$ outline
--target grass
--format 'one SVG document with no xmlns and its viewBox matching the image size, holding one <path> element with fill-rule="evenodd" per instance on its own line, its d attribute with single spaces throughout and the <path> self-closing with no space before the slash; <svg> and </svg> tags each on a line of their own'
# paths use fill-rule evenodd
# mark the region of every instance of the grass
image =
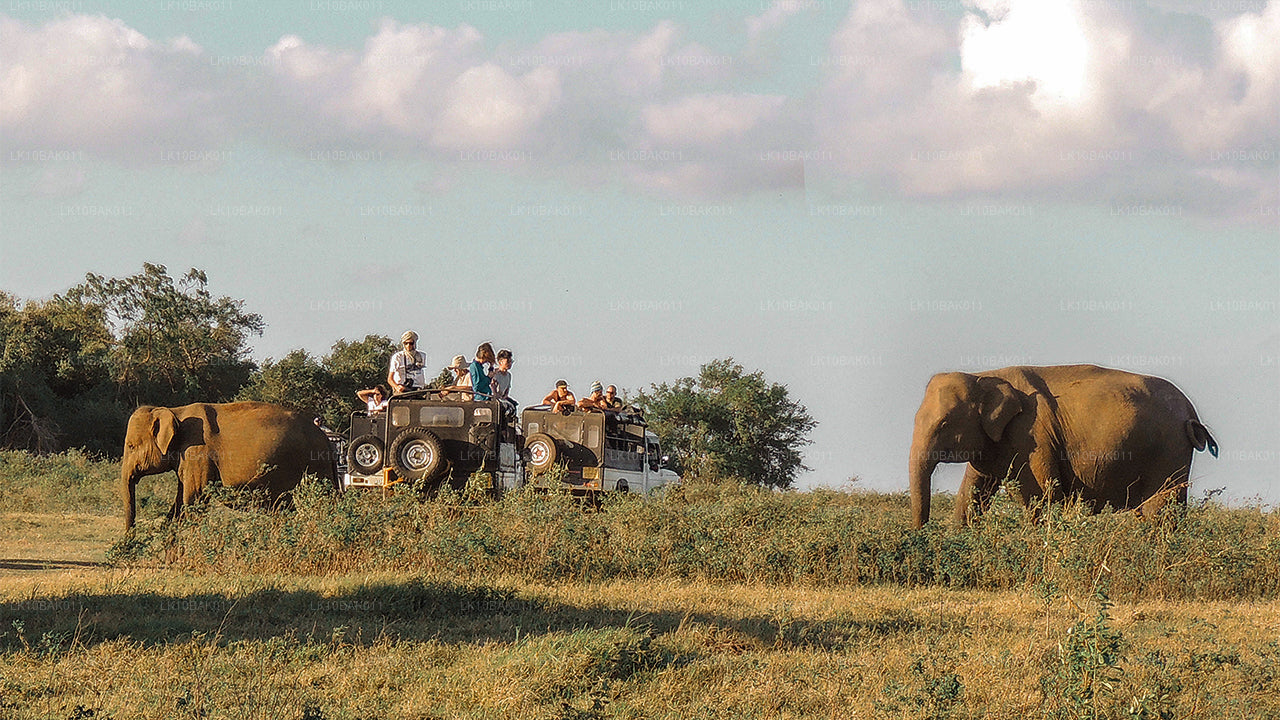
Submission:
<svg viewBox="0 0 1280 720">
<path fill-rule="evenodd" d="M 1056 508 L 1040 526 L 1004 502 L 976 529 L 910 531 L 904 496 L 849 493 L 769 493 L 734 487 L 691 486 L 652 501 L 610 501 L 598 512 L 556 495 L 515 494 L 495 503 L 448 495 L 424 504 L 411 497 L 330 496 L 305 486 L 292 513 L 238 512 L 214 503 L 179 526 L 161 526 L 165 503 L 148 502 L 136 539 L 106 547 L 120 535 L 112 467 L 75 457 L 28 459 L 0 454 L 0 502 L 23 496 L 22 511 L 0 515 L 0 558 L 13 557 L 17 521 L 35 516 L 97 517 L 109 536 L 50 527 L 47 559 L 111 555 L 111 566 L 0 569 L 0 718 L 537 718 L 1280 718 L 1280 598 L 1274 576 L 1278 518 L 1259 509 L 1192 508 L 1155 526 L 1122 515 L 1086 516 Z M 82 476 L 79 510 L 59 488 Z M 158 481 L 150 497 L 168 497 L 173 476 Z"/>
<path fill-rule="evenodd" d="M 215 504 L 192 513 L 192 521 L 175 526 L 149 522 L 132 539 L 114 546 L 109 557 L 119 562 L 165 561 L 195 572 L 284 573 L 327 573 L 363 570 L 519 576 L 531 581 L 569 580 L 591 582 L 658 577 L 701 582 L 826 586 L 877 585 L 1015 590 L 1048 598 L 1093 596 L 1103 579 L 1115 599 L 1264 599 L 1280 597 L 1280 513 L 1206 505 L 1172 511 L 1155 524 L 1128 513 L 1089 515 L 1072 506 L 1049 508 L 1040 524 L 1031 523 L 1022 509 L 1004 498 L 977 525 L 959 530 L 935 523 L 922 530 L 910 530 L 905 495 L 830 492 L 780 493 L 738 486 L 673 487 L 660 498 L 610 497 L 596 513 L 570 497 L 531 491 L 511 493 L 496 503 L 447 494 L 430 503 L 406 492 L 386 499 L 374 494 L 331 495 L 318 483 L 305 483 L 295 495 L 296 513 L 243 513 Z"/>
</svg>

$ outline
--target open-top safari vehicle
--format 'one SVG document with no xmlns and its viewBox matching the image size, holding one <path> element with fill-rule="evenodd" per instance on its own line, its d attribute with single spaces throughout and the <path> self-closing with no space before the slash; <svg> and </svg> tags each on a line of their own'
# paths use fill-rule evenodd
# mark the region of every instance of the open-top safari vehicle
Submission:
<svg viewBox="0 0 1280 720">
<path fill-rule="evenodd" d="M 576 411 L 565 414 L 551 411 L 546 405 L 525 409 L 521 415 L 525 468 L 528 481 L 545 488 L 549 479 L 558 479 L 561 485 L 576 491 L 620 491 L 646 494 L 666 484 L 680 481 L 676 473 L 664 467 L 658 436 L 649 430 L 641 414 L 633 410 Z M 558 464 L 563 468 L 563 472 L 554 472 Z"/>
<path fill-rule="evenodd" d="M 447 483 L 459 490 L 477 473 L 488 474 L 494 495 L 530 483 L 543 488 L 561 488 L 583 493 L 610 491 L 647 493 L 680 477 L 663 466 L 659 442 L 638 412 L 628 410 L 557 413 L 544 406 L 525 409 L 519 419 L 502 400 L 458 399 L 457 394 L 443 398 L 437 390 L 417 390 L 393 396 L 382 413 L 356 412 L 352 416 L 345 456 L 344 487 L 390 488 L 408 481 L 430 492 Z"/>
</svg>

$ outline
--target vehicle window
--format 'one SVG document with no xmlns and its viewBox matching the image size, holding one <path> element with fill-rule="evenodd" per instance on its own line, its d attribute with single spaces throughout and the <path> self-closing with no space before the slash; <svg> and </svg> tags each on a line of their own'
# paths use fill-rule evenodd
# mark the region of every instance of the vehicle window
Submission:
<svg viewBox="0 0 1280 720">
<path fill-rule="evenodd" d="M 648 461 L 651 471 L 658 472 L 660 468 L 660 453 L 658 444 L 648 444 Z"/>
<path fill-rule="evenodd" d="M 644 456 L 643 449 L 625 442 L 610 440 L 607 444 L 604 454 L 605 467 L 621 470 L 637 472 L 643 469 Z"/>
<path fill-rule="evenodd" d="M 567 441 L 577 443 L 581 443 L 581 432 L 582 428 L 581 423 L 571 418 L 548 419 L 548 431 L 554 436 Z"/>
<path fill-rule="evenodd" d="M 587 436 L 585 444 L 590 448 L 597 449 L 600 443 L 600 428 L 593 425 L 587 429 Z"/>
<path fill-rule="evenodd" d="M 529 422 L 527 428 L 526 435 L 531 435 L 539 432 L 539 423 L 533 422 Z"/>
<path fill-rule="evenodd" d="M 465 410 L 461 407 L 444 407 L 422 406 L 419 413 L 419 424 L 428 427 L 463 427 L 465 416 Z"/>
<path fill-rule="evenodd" d="M 393 426 L 400 427 L 409 425 L 411 416 L 410 407 L 402 405 L 392 407 L 391 416 L 391 422 Z"/>
<path fill-rule="evenodd" d="M 492 408 L 476 408 L 473 412 L 473 420 L 476 422 L 492 422 Z"/>
</svg>

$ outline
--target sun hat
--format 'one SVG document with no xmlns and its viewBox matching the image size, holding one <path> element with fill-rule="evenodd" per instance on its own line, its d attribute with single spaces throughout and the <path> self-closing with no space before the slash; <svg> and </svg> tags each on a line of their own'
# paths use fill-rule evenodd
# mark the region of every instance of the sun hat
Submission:
<svg viewBox="0 0 1280 720">
<path fill-rule="evenodd" d="M 408 330 L 403 333 L 401 337 L 401 344 L 408 342 L 414 342 L 416 343 L 419 337 L 417 333 L 411 330 Z"/>
<path fill-rule="evenodd" d="M 459 369 L 468 367 L 468 364 L 464 355 L 455 355 L 451 364 L 447 369 Z"/>
</svg>

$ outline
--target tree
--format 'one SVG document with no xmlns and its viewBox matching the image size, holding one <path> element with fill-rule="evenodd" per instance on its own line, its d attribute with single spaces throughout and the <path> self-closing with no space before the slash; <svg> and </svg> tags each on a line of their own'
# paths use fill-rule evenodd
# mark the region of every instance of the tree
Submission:
<svg viewBox="0 0 1280 720">
<path fill-rule="evenodd" d="M 265 325 L 260 314 L 244 312 L 243 301 L 224 296 L 216 298 L 208 291 L 205 272 L 192 268 L 175 283 L 164 266 L 145 263 L 141 273 L 124 279 L 106 278 L 89 272 L 85 282 L 66 293 L 70 300 L 102 308 L 114 338 L 110 352 L 110 370 L 121 395 L 130 404 L 179 405 L 199 401 L 216 402 L 230 399 L 245 382 L 256 365 L 249 359 L 248 336 L 261 335 Z"/>
<path fill-rule="evenodd" d="M 327 356 L 318 360 L 305 350 L 294 350 L 279 360 L 268 359 L 250 378 L 236 397 L 240 400 L 257 400 L 281 405 L 320 417 L 327 427 L 341 429 L 346 427 L 351 411 L 364 408 L 355 394 L 357 390 L 369 388 L 385 380 L 388 359 L 396 349 L 390 339 L 380 335 L 368 335 L 363 340 L 352 342 L 342 339 L 335 342 Z"/>
<path fill-rule="evenodd" d="M 785 386 L 767 381 L 761 372 L 745 373 L 743 367 L 730 358 L 710 362 L 702 366 L 698 375 L 651 387 L 652 392 L 638 394 L 635 404 L 643 409 L 651 427 L 664 441 L 664 445 L 688 472 L 707 477 L 734 477 L 767 487 L 789 488 L 800 471 L 809 470 L 801 461 L 801 448 L 811 442 L 806 436 L 817 424 L 802 405 L 791 399 Z"/>
<path fill-rule="evenodd" d="M 19 304 L 16 297 L 0 291 L 0 446 L 41 452 L 54 451 L 70 446 L 82 446 L 101 453 L 118 449 L 113 432 L 123 427 L 110 380 L 107 358 L 112 338 L 101 307 L 62 296 Z"/>
<path fill-rule="evenodd" d="M 398 349 L 389 337 L 371 334 L 359 341 L 338 340 L 331 347 L 329 354 L 322 359 L 321 364 L 331 377 L 334 389 L 343 397 L 356 403 L 355 394 L 357 390 L 371 388 L 380 383 L 385 383 L 390 358 Z"/>
</svg>

